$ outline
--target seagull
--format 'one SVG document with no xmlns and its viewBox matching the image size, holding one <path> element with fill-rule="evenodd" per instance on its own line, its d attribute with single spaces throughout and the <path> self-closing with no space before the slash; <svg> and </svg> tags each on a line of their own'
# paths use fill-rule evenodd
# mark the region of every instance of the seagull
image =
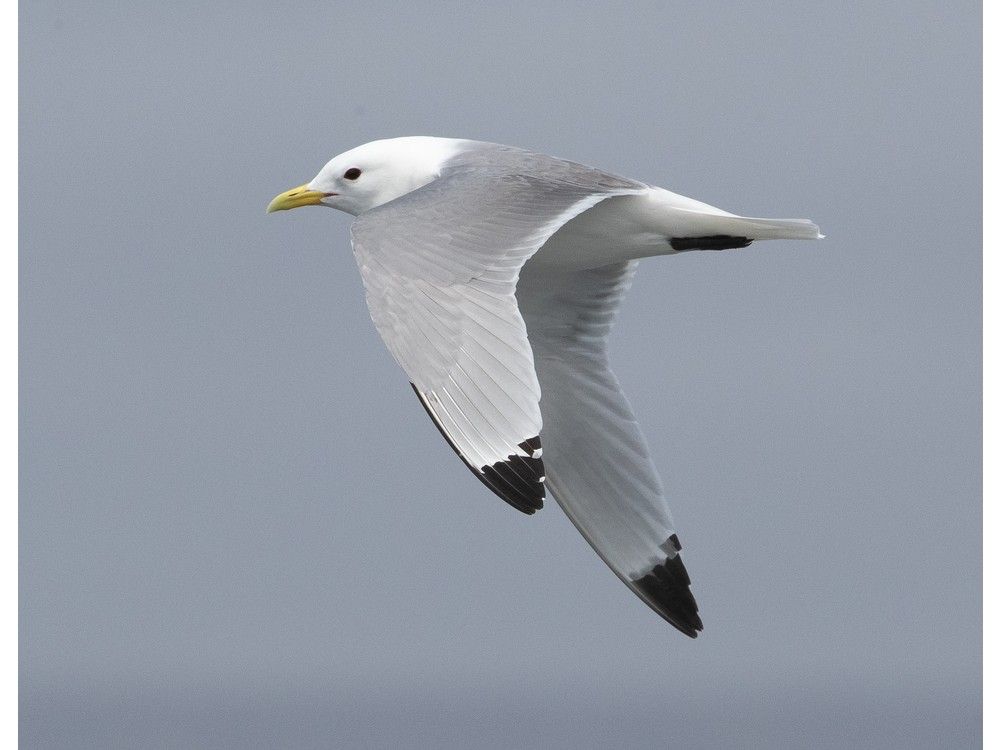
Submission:
<svg viewBox="0 0 1000 750">
<path fill-rule="evenodd" d="M 822 238 L 817 226 L 809 220 L 745 218 L 669 191 L 573 162 L 505 145 L 469 140 L 416 136 L 372 141 L 334 157 L 311 182 L 278 195 L 267 208 L 268 213 L 306 206 L 326 206 L 352 214 L 351 239 L 372 320 L 392 356 L 404 370 L 421 405 L 455 453 L 486 487 L 519 511 L 532 515 L 549 492 L 599 556 L 638 597 L 677 630 L 694 639 L 703 628 L 664 489 L 638 423 L 609 365 L 608 340 L 615 313 L 630 284 L 639 258 L 693 251 L 745 248 L 757 240 Z"/>
</svg>

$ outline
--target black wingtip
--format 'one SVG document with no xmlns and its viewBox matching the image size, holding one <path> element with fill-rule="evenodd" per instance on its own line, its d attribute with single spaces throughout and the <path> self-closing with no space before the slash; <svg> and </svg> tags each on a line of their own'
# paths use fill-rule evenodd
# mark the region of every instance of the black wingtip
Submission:
<svg viewBox="0 0 1000 750">
<path fill-rule="evenodd" d="M 527 451 L 530 456 L 510 455 L 506 460 L 497 462 L 490 466 L 483 466 L 476 472 L 493 492 L 522 512 L 530 514 L 542 508 L 545 495 L 544 482 L 544 467 L 541 458 L 533 457 L 531 449 L 523 447 L 531 441 L 525 441 L 518 446 Z M 538 437 L 531 439 L 538 441 Z"/>
<path fill-rule="evenodd" d="M 516 446 L 529 455 L 523 456 L 513 454 L 491 466 L 476 467 L 466 459 L 439 422 L 423 396 L 412 382 L 411 387 L 428 415 L 448 444 L 475 476 L 494 493 L 514 508 L 529 516 L 542 508 L 545 495 L 544 480 L 544 467 L 541 457 L 541 441 L 539 436 L 529 438 Z"/>
<path fill-rule="evenodd" d="M 714 250 L 737 249 L 749 246 L 753 240 L 746 237 L 723 235 L 711 235 L 713 236 L 672 238 L 670 242 L 671 248 L 678 252 L 693 250 Z"/>
<path fill-rule="evenodd" d="M 696 638 L 698 633 L 703 630 L 703 624 L 698 612 L 698 606 L 690 590 L 690 579 L 679 554 L 673 554 L 640 578 L 633 580 L 632 583 L 648 605 L 669 623 L 681 632 L 692 638 Z M 680 550 L 680 543 L 673 534 L 667 541 L 676 550 Z"/>
</svg>

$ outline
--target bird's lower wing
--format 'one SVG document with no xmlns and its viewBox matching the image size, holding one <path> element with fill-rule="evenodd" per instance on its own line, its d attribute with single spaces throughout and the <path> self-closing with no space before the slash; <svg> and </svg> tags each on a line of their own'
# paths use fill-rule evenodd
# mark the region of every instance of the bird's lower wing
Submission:
<svg viewBox="0 0 1000 750">
<path fill-rule="evenodd" d="M 512 294 L 499 294 L 474 282 L 441 287 L 395 279 L 395 294 L 406 309 L 393 317 L 380 309 L 380 332 L 404 352 L 404 361 L 415 363 L 424 377 L 422 384 L 411 383 L 421 403 L 451 447 L 473 473 L 499 497 L 528 515 L 542 507 L 544 495 L 544 469 L 539 435 L 542 422 L 538 405 L 539 390 L 524 326 Z M 418 290 L 404 291 L 401 286 L 415 283 Z M 435 377 L 427 377 L 436 367 L 440 373 Z"/>
<path fill-rule="evenodd" d="M 618 303 L 630 284 L 636 262 L 620 263 L 596 269 L 558 274 L 534 268 L 530 260 L 522 271 L 516 297 L 526 323 L 541 391 L 541 405 L 548 489 L 578 529 L 612 570 L 648 605 L 680 631 L 694 638 L 702 626 L 663 489 L 639 427 L 607 359 L 607 338 Z"/>
</svg>

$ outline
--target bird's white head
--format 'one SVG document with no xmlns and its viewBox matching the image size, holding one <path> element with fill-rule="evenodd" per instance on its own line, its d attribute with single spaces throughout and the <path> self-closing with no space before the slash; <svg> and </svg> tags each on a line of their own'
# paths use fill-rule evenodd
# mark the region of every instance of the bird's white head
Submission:
<svg viewBox="0 0 1000 750">
<path fill-rule="evenodd" d="M 402 196 L 436 179 L 449 158 L 461 151 L 467 141 L 432 137 L 414 136 L 373 141 L 336 156 L 325 165 L 311 182 L 277 196 L 268 207 L 267 212 L 286 210 L 307 205 L 323 205 L 357 215 Z"/>
</svg>

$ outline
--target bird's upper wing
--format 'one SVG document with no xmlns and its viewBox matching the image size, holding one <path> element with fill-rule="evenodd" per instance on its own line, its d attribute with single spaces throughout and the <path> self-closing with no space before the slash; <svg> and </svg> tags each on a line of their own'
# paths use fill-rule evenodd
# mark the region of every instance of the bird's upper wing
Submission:
<svg viewBox="0 0 1000 750">
<path fill-rule="evenodd" d="M 370 314 L 389 351 L 407 373 L 423 406 L 466 465 L 501 498 L 528 514 L 542 506 L 544 470 L 541 458 L 539 388 L 530 347 L 514 293 L 521 266 L 566 221 L 611 195 L 634 192 L 633 185 L 577 165 L 552 160 L 544 173 L 511 166 L 468 165 L 451 168 L 434 182 L 359 216 L 352 226 L 352 245 L 363 278 Z M 513 152 L 522 165 L 522 152 Z"/>
<path fill-rule="evenodd" d="M 545 444 L 547 487 L 573 522 L 613 571 L 657 613 L 691 638 L 703 628 L 696 603 L 689 588 L 690 581 L 679 554 L 680 544 L 667 506 L 664 491 L 633 413 L 608 363 L 607 339 L 618 304 L 630 284 L 636 261 L 619 263 L 590 270 L 554 273 L 528 261 L 522 272 L 516 296 L 526 323 L 541 389 L 542 439 Z"/>
</svg>

